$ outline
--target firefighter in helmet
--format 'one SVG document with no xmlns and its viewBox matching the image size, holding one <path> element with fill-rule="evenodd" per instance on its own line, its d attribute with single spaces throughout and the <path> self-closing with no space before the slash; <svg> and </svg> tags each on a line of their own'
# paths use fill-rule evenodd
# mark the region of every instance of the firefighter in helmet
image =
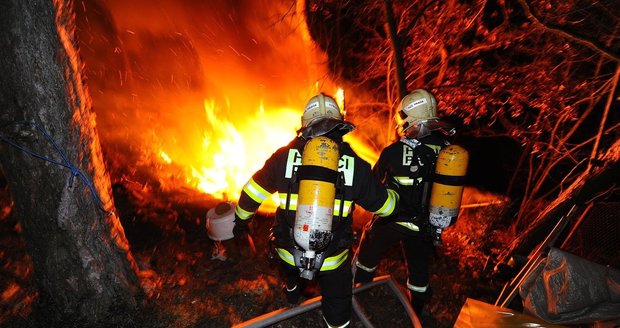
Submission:
<svg viewBox="0 0 620 328">
<path fill-rule="evenodd" d="M 400 196 L 398 213 L 387 220 L 376 217 L 368 223 L 364 230 L 356 256 L 354 267 L 355 283 L 371 282 L 380 259 L 390 247 L 401 241 L 408 268 L 408 278 L 407 285 L 411 304 L 416 313 L 420 316 L 424 305 L 430 297 L 428 266 L 434 247 L 427 211 L 434 164 L 441 149 L 449 145 L 445 138 L 454 134 L 454 130 L 437 118 L 437 102 L 433 94 L 423 89 L 417 89 L 404 97 L 401 103 L 397 119 L 401 122 L 397 126 L 400 139 L 386 147 L 382 152 L 373 170 L 377 177 L 390 187 L 397 191 Z"/>
<path fill-rule="evenodd" d="M 317 279 L 322 296 L 321 308 L 327 327 L 347 327 L 350 323 L 352 303 L 352 272 L 351 265 L 352 227 L 352 213 L 356 204 L 380 217 L 389 216 L 396 210 L 398 193 L 385 187 L 372 173 L 370 164 L 361 159 L 341 137 L 355 128 L 352 124 L 344 120 L 335 99 L 320 93 L 309 100 L 301 118 L 302 125 L 296 137 L 287 145 L 277 150 L 251 178 L 244 187 L 235 210 L 235 225 L 233 231 L 236 238 L 249 232 L 248 224 L 262 202 L 276 192 L 280 198 L 280 206 L 276 210 L 274 224 L 271 229 L 271 240 L 275 255 L 279 260 L 286 295 L 289 303 L 298 304 L 304 281 Z M 308 164 L 314 158 L 329 157 L 333 158 L 330 169 L 315 162 Z M 325 189 L 307 193 L 305 185 Z"/>
</svg>

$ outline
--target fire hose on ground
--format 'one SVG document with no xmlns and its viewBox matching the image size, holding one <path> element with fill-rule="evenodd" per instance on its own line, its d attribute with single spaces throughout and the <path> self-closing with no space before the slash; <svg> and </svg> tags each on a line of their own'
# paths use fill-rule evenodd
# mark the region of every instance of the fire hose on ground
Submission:
<svg viewBox="0 0 620 328">
<path fill-rule="evenodd" d="M 407 314 L 411 321 L 412 327 L 419 328 L 423 327 L 405 295 L 400 290 L 392 278 L 388 275 L 375 278 L 373 282 L 362 285 L 353 289 L 353 311 L 358 316 L 364 327 L 370 328 L 374 327 L 356 299 L 355 294 L 359 293 L 384 284 L 388 285 L 402 304 Z M 285 308 L 274 311 L 233 326 L 235 328 L 259 328 L 272 326 L 280 322 L 319 308 L 321 304 L 321 297 L 319 296 L 304 302 L 298 306 L 291 308 Z"/>
</svg>

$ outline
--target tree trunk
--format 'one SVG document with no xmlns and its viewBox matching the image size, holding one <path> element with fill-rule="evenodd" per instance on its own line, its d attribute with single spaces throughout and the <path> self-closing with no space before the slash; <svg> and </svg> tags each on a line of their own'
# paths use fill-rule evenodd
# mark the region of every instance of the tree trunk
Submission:
<svg viewBox="0 0 620 328">
<path fill-rule="evenodd" d="M 408 93 L 407 84 L 405 76 L 404 59 L 402 46 L 402 42 L 398 34 L 391 0 L 384 0 L 384 5 L 386 24 L 386 31 L 388 34 L 391 44 L 396 72 L 396 78 L 398 89 L 398 101 L 402 100 Z"/>
<path fill-rule="evenodd" d="M 72 1 L 54 0 L 3 0 L 0 5 L 0 27 L 3 33 L 0 43 L 0 56 L 3 72 L 0 82 L 0 120 L 2 125 L 0 132 L 9 142 L 0 143 L 0 161 L 15 203 L 14 209 L 23 227 L 23 233 L 34 268 L 34 275 L 43 302 L 51 307 L 49 312 L 57 315 L 55 319 L 87 324 L 100 323 L 121 308 L 135 309 L 140 291 L 136 264 L 132 257 L 121 225 L 115 213 L 109 177 L 105 170 L 90 99 L 81 77 L 82 64 L 77 53 L 77 43 L 74 37 L 75 26 Z"/>
</svg>

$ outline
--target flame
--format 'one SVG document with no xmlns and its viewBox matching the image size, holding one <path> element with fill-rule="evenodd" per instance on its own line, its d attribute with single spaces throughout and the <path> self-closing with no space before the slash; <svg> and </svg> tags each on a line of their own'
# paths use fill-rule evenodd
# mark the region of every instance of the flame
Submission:
<svg viewBox="0 0 620 328">
<path fill-rule="evenodd" d="M 345 116 L 346 118 L 346 108 L 344 102 L 344 89 L 340 88 L 335 92 L 334 97 L 342 112 L 344 118 Z"/>
<path fill-rule="evenodd" d="M 167 163 L 170 164 L 172 161 L 168 155 L 163 151 L 161 151 L 160 154 L 161 158 Z"/>
<path fill-rule="evenodd" d="M 281 109 L 276 112 L 264 112 L 264 105 L 260 105 L 256 112 L 246 123 L 239 126 L 239 130 L 230 122 L 222 119 L 216 115 L 217 108 L 214 102 L 205 101 L 205 113 L 212 130 L 203 137 L 202 144 L 203 150 L 197 159 L 196 164 L 191 166 L 192 174 L 188 181 L 193 184 L 200 190 L 219 198 L 238 197 L 243 186 L 254 172 L 261 168 L 263 163 L 275 150 L 294 137 L 296 129 L 289 124 L 293 118 L 298 120 L 300 114 L 296 111 L 288 109 Z"/>
<path fill-rule="evenodd" d="M 147 184 L 155 177 L 158 188 L 169 191 L 188 187 L 221 200 L 236 201 L 244 185 L 274 151 L 285 145 L 294 137 L 299 126 L 303 103 L 322 90 L 334 96 L 344 113 L 346 95 L 329 76 L 324 53 L 314 45 L 303 20 L 304 1 L 298 1 L 294 11 L 288 3 L 277 4 L 271 1 L 198 3 L 167 0 L 158 2 L 157 6 L 146 0 L 127 1 L 111 0 L 103 2 L 86 2 L 77 9 L 79 39 L 97 118 L 97 126 L 107 151 L 112 174 Z M 351 135 L 344 137 L 362 157 L 372 164 L 377 159 L 376 151 Z"/>
<path fill-rule="evenodd" d="M 226 116 L 225 112 L 235 112 L 231 109 L 225 110 L 213 100 L 204 100 L 205 128 L 200 139 L 190 146 L 189 156 L 185 156 L 174 150 L 175 143 L 171 143 L 162 149 L 154 150 L 160 157 L 164 169 L 160 177 L 164 179 L 177 167 L 182 168 L 185 182 L 188 186 L 222 200 L 237 200 L 244 185 L 255 171 L 260 169 L 271 154 L 294 138 L 300 125 L 301 110 L 282 108 L 265 110 L 262 100 L 253 113 L 244 118 L 235 117 L 234 122 Z M 352 136 L 348 135 L 344 139 L 349 142 L 362 158 L 372 163 L 377 159 L 377 152 Z M 273 195 L 270 206 L 277 205 L 277 195 Z"/>
<path fill-rule="evenodd" d="M 263 103 L 259 104 L 253 114 L 244 114 L 234 118 L 234 124 L 231 118 L 226 118 L 226 112 L 235 112 L 231 109 L 225 110 L 213 100 L 204 100 L 205 129 L 202 133 L 202 138 L 189 146 L 190 150 L 185 152 L 180 152 L 173 149 L 176 145 L 172 143 L 157 151 L 160 155 L 162 164 L 167 164 L 160 178 L 165 178 L 168 172 L 174 171 L 178 167 L 182 168 L 186 184 L 216 198 L 224 200 L 237 200 L 241 190 L 252 174 L 261 168 L 263 164 L 274 151 L 283 146 L 295 137 L 299 122 L 301 113 L 297 110 L 287 108 L 273 109 L 265 111 Z"/>
</svg>

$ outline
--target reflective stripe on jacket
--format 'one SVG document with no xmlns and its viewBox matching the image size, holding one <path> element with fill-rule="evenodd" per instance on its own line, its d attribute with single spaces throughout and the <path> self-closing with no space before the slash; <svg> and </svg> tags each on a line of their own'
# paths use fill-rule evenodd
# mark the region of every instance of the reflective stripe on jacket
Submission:
<svg viewBox="0 0 620 328">
<path fill-rule="evenodd" d="M 328 271 L 336 269 L 343 263 L 348 259 L 349 249 L 345 249 L 336 255 L 326 258 L 321 266 L 320 271 Z M 275 248 L 276 252 L 281 259 L 285 262 L 292 266 L 295 266 L 295 263 L 293 254 L 287 250 L 283 248 Z"/>
<path fill-rule="evenodd" d="M 236 220 L 250 220 L 261 204 L 272 194 L 278 192 L 280 203 L 276 211 L 276 220 L 275 225 L 281 225 L 282 231 L 286 230 L 294 225 L 295 212 L 297 207 L 298 182 L 293 180 L 297 167 L 301 165 L 301 157 L 306 141 L 301 138 L 295 138 L 286 146 L 279 149 L 264 163 L 263 167 L 252 176 L 243 188 L 235 210 Z M 334 208 L 334 217 L 332 226 L 337 230 L 342 224 L 351 225 L 351 215 L 357 205 L 379 216 L 389 216 L 397 209 L 398 195 L 395 191 L 387 189 L 382 184 L 373 174 L 370 165 L 359 157 L 346 142 L 342 142 L 339 148 L 340 156 L 338 170 L 344 179 L 341 183 L 342 187 L 337 192 Z M 295 243 L 288 234 L 281 234 L 276 242 L 279 245 L 287 245 L 290 254 Z M 334 252 L 339 253 L 347 246 L 341 244 Z M 342 207 L 344 213 L 340 213 L 341 203 L 341 196 L 345 200 Z M 286 210 L 287 198 L 288 194 L 289 206 Z M 334 238 L 338 238 L 339 234 L 335 233 Z"/>
<path fill-rule="evenodd" d="M 382 151 L 378 160 L 373 169 L 374 174 L 391 187 L 397 190 L 400 196 L 399 201 L 398 218 L 394 224 L 408 231 L 420 232 L 420 213 L 423 207 L 421 203 L 423 185 L 432 175 L 434 171 L 434 163 L 440 150 L 450 144 L 436 135 L 432 134 L 421 139 L 405 139 L 392 143 Z"/>
</svg>

